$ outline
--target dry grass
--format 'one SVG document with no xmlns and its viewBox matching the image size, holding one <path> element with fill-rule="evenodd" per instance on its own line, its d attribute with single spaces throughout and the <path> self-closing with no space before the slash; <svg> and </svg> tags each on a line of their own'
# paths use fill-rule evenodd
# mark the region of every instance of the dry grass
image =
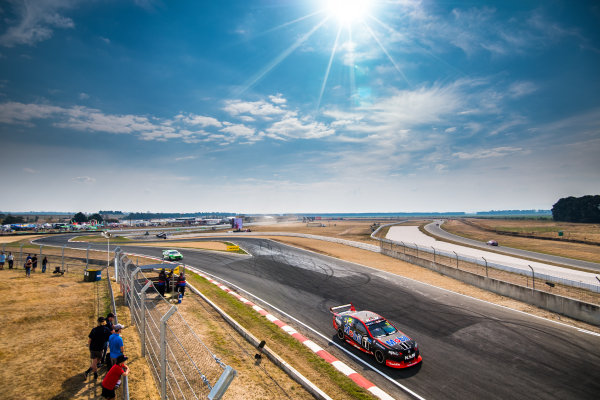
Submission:
<svg viewBox="0 0 600 400">
<path fill-rule="evenodd" d="M 41 237 L 45 236 L 43 235 L 20 235 L 16 236 L 0 236 L 0 243 L 11 243 L 23 241 L 27 241 L 35 239 Z"/>
<path fill-rule="evenodd" d="M 90 392 L 94 391 L 85 381 L 82 373 L 89 365 L 89 352 L 87 348 L 87 336 L 98 314 L 98 302 L 96 296 L 97 283 L 83 282 L 80 275 L 67 274 L 61 277 L 40 273 L 32 274 L 32 278 L 26 278 L 23 270 L 0 270 L 0 295 L 3 300 L 0 306 L 0 312 L 3 317 L 3 322 L 0 326 L 0 390 L 3 399 L 57 399 L 92 398 Z"/>
<path fill-rule="evenodd" d="M 486 230 L 494 227 L 509 226 L 513 229 L 531 230 L 532 227 L 539 229 L 553 229 L 557 227 L 567 227 L 567 224 L 558 224 L 552 221 L 506 220 L 471 220 L 475 225 L 465 223 L 461 220 L 450 220 L 444 223 L 443 228 L 449 232 L 457 235 L 481 241 L 486 241 L 493 238 L 499 241 L 500 245 L 504 246 L 587 261 L 600 262 L 600 246 L 576 243 L 527 238 L 495 234 Z M 600 228 L 593 224 L 568 224 L 573 231 L 577 230 L 578 234 L 589 239 L 600 237 Z"/>
</svg>

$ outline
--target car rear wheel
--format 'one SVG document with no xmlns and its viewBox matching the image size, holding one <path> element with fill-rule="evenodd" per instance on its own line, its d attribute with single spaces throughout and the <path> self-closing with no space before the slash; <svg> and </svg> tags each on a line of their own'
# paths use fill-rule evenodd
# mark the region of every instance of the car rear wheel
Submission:
<svg viewBox="0 0 600 400">
<path fill-rule="evenodd" d="M 380 350 L 376 350 L 374 354 L 377 363 L 385 365 L 386 357 L 385 359 L 385 354 Z"/>
<path fill-rule="evenodd" d="M 337 332 L 337 336 L 340 340 L 344 341 L 345 338 L 344 333 L 344 332 L 340 327 Z"/>
</svg>

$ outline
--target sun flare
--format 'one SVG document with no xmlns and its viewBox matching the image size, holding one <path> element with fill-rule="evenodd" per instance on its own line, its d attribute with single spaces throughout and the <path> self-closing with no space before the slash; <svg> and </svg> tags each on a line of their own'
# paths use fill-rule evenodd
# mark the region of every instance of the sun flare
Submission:
<svg viewBox="0 0 600 400">
<path fill-rule="evenodd" d="M 327 11 L 330 16 L 338 19 L 339 22 L 343 24 L 350 24 L 356 21 L 360 20 L 368 14 L 374 0 L 327 0 Z"/>
</svg>

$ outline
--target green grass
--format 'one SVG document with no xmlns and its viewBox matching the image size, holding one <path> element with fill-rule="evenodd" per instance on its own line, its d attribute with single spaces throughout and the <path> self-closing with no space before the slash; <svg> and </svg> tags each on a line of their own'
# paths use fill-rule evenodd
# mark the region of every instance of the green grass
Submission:
<svg viewBox="0 0 600 400">
<path fill-rule="evenodd" d="M 343 398 L 361 399 L 374 399 L 371 394 L 357 385 L 350 379 L 338 371 L 331 365 L 322 359 L 295 339 L 257 313 L 251 308 L 245 305 L 231 295 L 194 273 L 189 273 L 188 278 L 196 288 L 222 308 L 232 317 L 259 339 L 267 340 L 267 345 L 273 348 L 269 343 L 275 343 L 279 346 L 285 347 L 301 355 L 301 359 L 294 359 L 300 364 L 308 363 L 318 374 L 326 376 L 331 382 L 339 387 Z"/>
</svg>

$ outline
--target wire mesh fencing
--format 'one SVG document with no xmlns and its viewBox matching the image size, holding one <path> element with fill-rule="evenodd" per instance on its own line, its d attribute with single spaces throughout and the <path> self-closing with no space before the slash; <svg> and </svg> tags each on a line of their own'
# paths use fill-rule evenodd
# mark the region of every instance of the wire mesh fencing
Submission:
<svg viewBox="0 0 600 400">
<path fill-rule="evenodd" d="M 237 373 L 234 369 L 224 364 L 219 358 L 194 331 L 175 306 L 167 300 L 169 289 L 163 297 L 148 274 L 161 265 L 139 267 L 117 252 L 115 259 L 117 280 L 131 313 L 132 322 L 137 328 L 140 334 L 142 353 L 146 358 L 157 384 L 162 399 L 220 399 Z"/>
<path fill-rule="evenodd" d="M 537 272 L 529 265 L 530 271 L 488 261 L 484 258 L 478 259 L 453 252 L 449 252 L 430 247 L 420 246 L 410 243 L 393 241 L 388 239 L 378 239 L 383 253 L 396 258 L 408 256 L 468 272 L 477 275 L 558 295 L 572 298 L 593 304 L 600 304 L 600 286 L 571 280 Z"/>
</svg>

